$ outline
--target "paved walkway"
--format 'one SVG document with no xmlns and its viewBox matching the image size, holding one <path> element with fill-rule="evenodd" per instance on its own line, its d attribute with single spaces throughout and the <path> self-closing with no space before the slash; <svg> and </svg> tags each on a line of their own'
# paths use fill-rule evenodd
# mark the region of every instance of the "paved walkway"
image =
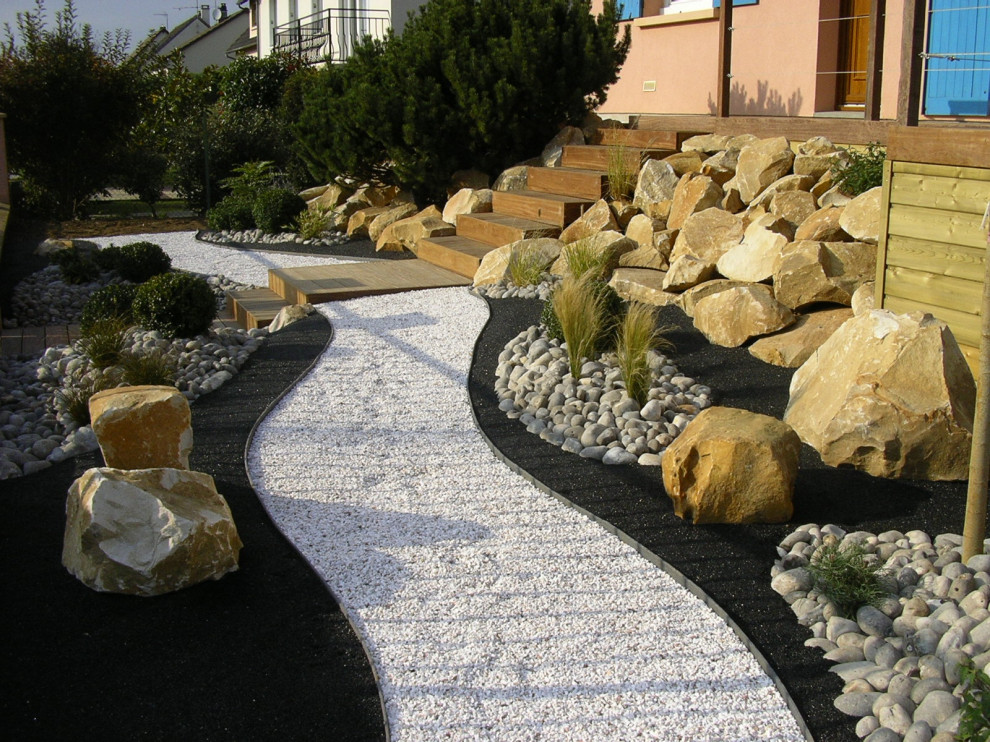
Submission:
<svg viewBox="0 0 990 742">
<path fill-rule="evenodd" d="M 487 317 L 487 305 L 462 289 L 444 289 L 326 304 L 318 308 L 334 323 L 335 339 L 311 372 L 262 423 L 248 453 L 253 483 L 279 526 L 326 580 L 366 643 L 380 680 L 393 740 L 479 739 L 506 740 L 797 740 L 803 737 L 782 698 L 739 639 L 706 605 L 601 527 L 533 487 L 494 458 L 475 426 L 465 385 L 474 342 Z"/>
</svg>

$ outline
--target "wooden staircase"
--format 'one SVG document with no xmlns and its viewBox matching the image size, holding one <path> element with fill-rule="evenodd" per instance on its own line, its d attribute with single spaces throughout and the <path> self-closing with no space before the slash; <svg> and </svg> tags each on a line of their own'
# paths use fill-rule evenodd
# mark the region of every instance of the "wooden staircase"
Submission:
<svg viewBox="0 0 990 742">
<path fill-rule="evenodd" d="M 485 255 L 494 249 L 522 239 L 557 236 L 608 192 L 607 171 L 613 147 L 620 145 L 631 169 L 637 172 L 645 160 L 664 157 L 679 150 L 682 139 L 691 134 L 623 129 L 600 129 L 596 145 L 564 146 L 560 167 L 529 167 L 526 190 L 494 191 L 491 212 L 459 216 L 455 235 L 420 240 L 416 260 L 384 261 L 289 269 L 269 270 L 269 288 L 228 293 L 234 317 L 246 328 L 266 327 L 282 307 L 295 303 L 319 303 L 363 296 L 445 286 L 469 285 Z"/>
</svg>

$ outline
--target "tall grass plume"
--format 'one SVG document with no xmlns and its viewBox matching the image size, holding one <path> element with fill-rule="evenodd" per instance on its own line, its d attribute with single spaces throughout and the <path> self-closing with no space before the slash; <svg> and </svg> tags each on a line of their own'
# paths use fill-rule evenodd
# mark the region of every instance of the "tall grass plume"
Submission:
<svg viewBox="0 0 990 742">
<path fill-rule="evenodd" d="M 657 308 L 638 302 L 632 302 L 617 329 L 616 354 L 618 364 L 622 374 L 628 396 L 641 405 L 645 403 L 652 384 L 652 371 L 649 364 L 649 353 L 651 349 L 671 347 L 671 343 L 663 337 L 664 330 L 657 327 Z"/>
<path fill-rule="evenodd" d="M 559 321 L 567 348 L 568 358 L 572 377 L 578 378 L 583 358 L 592 357 L 602 328 L 604 309 L 602 295 L 593 289 L 594 278 L 588 274 L 580 277 L 569 276 L 564 279 L 554 292 L 551 299 L 553 308 Z"/>
</svg>

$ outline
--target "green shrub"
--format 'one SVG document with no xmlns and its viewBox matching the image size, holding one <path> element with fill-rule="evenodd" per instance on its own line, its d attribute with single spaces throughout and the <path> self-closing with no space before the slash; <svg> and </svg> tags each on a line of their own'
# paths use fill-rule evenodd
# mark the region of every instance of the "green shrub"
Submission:
<svg viewBox="0 0 990 742">
<path fill-rule="evenodd" d="M 664 340 L 662 332 L 657 326 L 657 308 L 635 301 L 629 308 L 618 327 L 616 345 L 616 352 L 619 368 L 621 369 L 628 396 L 637 401 L 641 405 L 645 404 L 652 384 L 652 373 L 648 361 L 648 354 L 651 349 L 670 345 L 669 341 Z"/>
<path fill-rule="evenodd" d="M 168 337 L 193 337 L 206 331 L 216 317 L 217 309 L 214 293 L 205 279 L 186 273 L 169 273 L 155 276 L 138 288 L 133 305 L 134 319 L 144 328 L 158 331 Z"/>
<path fill-rule="evenodd" d="M 867 551 L 858 543 L 843 544 L 837 540 L 825 543 L 814 552 L 807 569 L 814 578 L 816 586 L 836 607 L 842 615 L 852 618 L 859 607 L 866 605 L 877 606 L 885 599 L 888 593 L 881 579 L 884 573 L 879 563 L 867 561 Z"/>
<path fill-rule="evenodd" d="M 152 277 L 169 271 L 171 267 L 171 258 L 159 245 L 145 241 L 123 245 L 116 256 L 116 265 L 114 269 L 123 278 L 134 283 L 143 283 Z"/>
<path fill-rule="evenodd" d="M 252 212 L 256 226 L 264 232 L 269 233 L 278 232 L 285 228 L 293 227 L 295 219 L 306 206 L 305 202 L 297 193 L 283 189 L 273 189 L 260 193 L 254 201 Z"/>
<path fill-rule="evenodd" d="M 95 324 L 101 321 L 115 319 L 125 323 L 131 323 L 133 319 L 132 306 L 137 287 L 129 284 L 112 284 L 99 289 L 90 296 L 83 308 L 81 314 L 81 330 L 84 336 L 88 335 Z"/>
<path fill-rule="evenodd" d="M 109 271 L 116 271 L 121 259 L 121 247 L 113 244 L 111 244 L 98 250 L 93 253 L 93 260 L 102 270 Z"/>
<path fill-rule="evenodd" d="M 118 317 L 109 317 L 97 320 L 88 327 L 85 335 L 79 342 L 79 347 L 91 361 L 92 366 L 101 370 L 110 367 L 118 365 L 124 349 L 129 324 Z"/>
<path fill-rule="evenodd" d="M 314 239 L 323 236 L 330 228 L 332 223 L 331 216 L 331 210 L 323 207 L 311 208 L 306 207 L 295 219 L 298 224 L 300 236 L 304 239 Z"/>
<path fill-rule="evenodd" d="M 541 314 L 540 322 L 545 329 L 545 333 L 548 338 L 563 341 L 564 337 L 563 332 L 559 320 L 553 307 L 552 297 L 544 302 Z"/>
<path fill-rule="evenodd" d="M 987 673 L 974 666 L 972 659 L 967 659 L 960 667 L 961 684 L 964 688 L 958 730 L 956 738 L 960 742 L 990 742 L 990 678 Z"/>
<path fill-rule="evenodd" d="M 834 182 L 844 194 L 857 196 L 875 187 L 881 186 L 883 181 L 883 166 L 885 159 L 885 149 L 877 142 L 868 144 L 865 152 L 854 150 L 847 150 L 849 162 L 834 167 L 832 173 Z"/>
<path fill-rule="evenodd" d="M 95 262 L 82 252 L 75 248 L 57 250 L 51 254 L 51 262 L 59 267 L 64 281 L 70 284 L 81 284 L 93 281 L 99 276 L 99 267 Z"/>
<path fill-rule="evenodd" d="M 145 385 L 161 385 L 165 386 L 174 384 L 178 364 L 176 358 L 171 354 L 156 350 L 145 353 L 124 352 L 118 361 L 122 374 L 122 379 L 126 384 L 134 386 Z"/>
<path fill-rule="evenodd" d="M 254 228 L 255 224 L 253 212 L 253 202 L 241 196 L 230 195 L 220 201 L 207 212 L 207 219 L 209 228 L 216 231 L 227 230 L 237 231 Z"/>
</svg>

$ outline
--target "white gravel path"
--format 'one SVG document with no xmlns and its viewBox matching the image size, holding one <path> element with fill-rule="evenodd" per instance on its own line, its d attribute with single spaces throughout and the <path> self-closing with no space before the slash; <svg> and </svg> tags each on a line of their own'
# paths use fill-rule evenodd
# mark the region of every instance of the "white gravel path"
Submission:
<svg viewBox="0 0 990 742">
<path fill-rule="evenodd" d="M 159 245 L 172 259 L 173 268 L 209 275 L 223 275 L 231 280 L 258 286 L 268 286 L 268 268 L 278 268 L 349 263 L 354 261 L 348 258 L 324 257 L 301 254 L 244 250 L 214 245 L 196 240 L 194 231 L 184 232 L 144 234 L 96 238 L 91 241 L 103 247 L 112 244 L 120 245 L 147 240 Z"/>
<path fill-rule="evenodd" d="M 702 602 L 601 527 L 532 486 L 495 458 L 474 425 L 466 385 L 473 345 L 487 318 L 486 304 L 463 289 L 442 289 L 320 305 L 335 327 L 335 338 L 310 375 L 294 388 L 260 426 L 249 453 L 249 467 L 257 489 L 280 527 L 321 573 L 365 640 L 379 675 L 393 740 L 686 740 L 803 740 L 783 699 L 735 634 Z"/>
</svg>

